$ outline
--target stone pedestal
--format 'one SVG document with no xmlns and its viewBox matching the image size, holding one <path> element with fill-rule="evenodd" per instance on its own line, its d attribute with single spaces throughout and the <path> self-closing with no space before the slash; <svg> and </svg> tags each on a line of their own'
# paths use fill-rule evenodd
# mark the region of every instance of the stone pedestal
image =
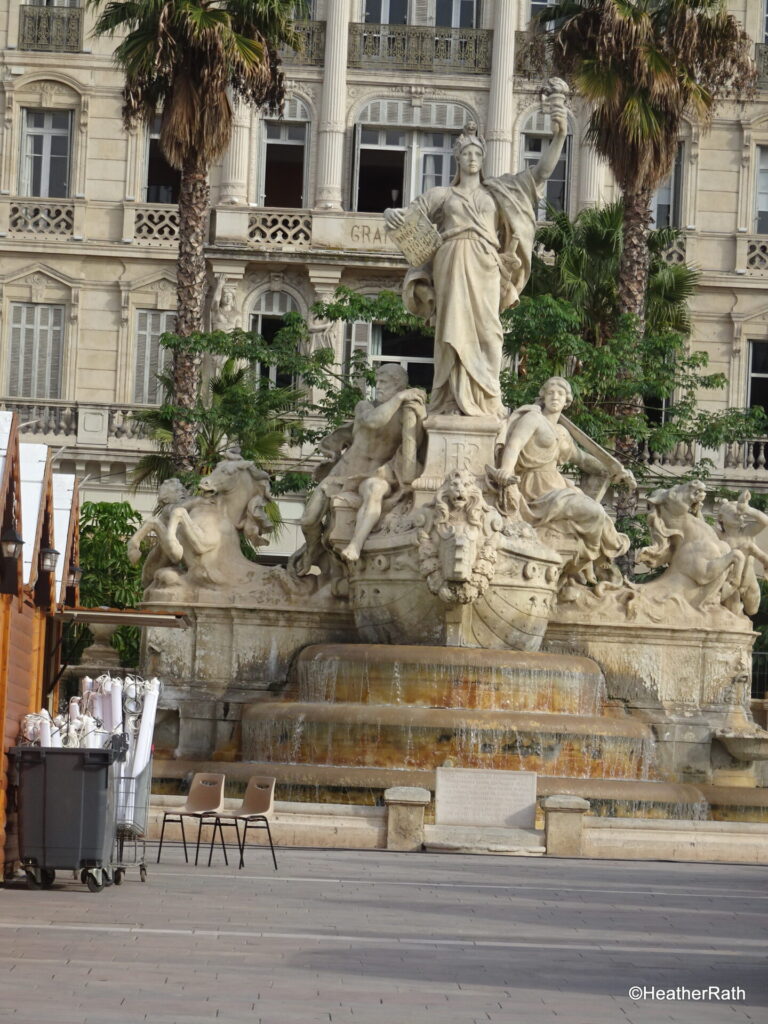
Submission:
<svg viewBox="0 0 768 1024">
<path fill-rule="evenodd" d="M 429 415 L 425 421 L 425 426 L 428 436 L 426 457 L 422 473 L 413 483 L 415 507 L 420 507 L 432 499 L 448 474 L 455 470 L 465 470 L 480 478 L 484 478 L 486 465 L 493 465 L 496 443 L 503 425 L 501 421 L 493 417 L 471 417 L 447 415 Z"/>
<path fill-rule="evenodd" d="M 416 851 L 421 849 L 424 838 L 424 809 L 429 804 L 431 797 L 430 791 L 420 787 L 399 787 L 388 788 L 384 793 L 384 800 L 388 808 L 387 835 L 387 849 L 401 851 Z"/>
<path fill-rule="evenodd" d="M 588 800 L 573 795 L 553 795 L 545 799 L 542 804 L 545 814 L 545 838 L 546 852 L 548 856 L 579 857 L 583 855 L 583 817 L 590 808 L 590 804 Z"/>
</svg>

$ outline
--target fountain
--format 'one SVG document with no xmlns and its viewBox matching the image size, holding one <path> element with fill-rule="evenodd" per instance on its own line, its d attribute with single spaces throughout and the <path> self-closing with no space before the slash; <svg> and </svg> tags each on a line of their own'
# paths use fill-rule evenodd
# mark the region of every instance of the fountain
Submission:
<svg viewBox="0 0 768 1024">
<path fill-rule="evenodd" d="M 406 303 L 436 323 L 436 381 L 429 405 L 398 365 L 384 364 L 377 373 L 376 398 L 359 402 L 353 421 L 330 435 L 301 524 L 305 541 L 286 569 L 258 566 L 241 557 L 239 537 L 263 543 L 269 487 L 265 475 L 233 451 L 201 484 L 200 497 L 177 493 L 139 532 L 158 541 L 144 599 L 150 606 L 184 606 L 196 624 L 189 633 L 171 637 L 147 631 L 144 672 L 170 679 L 157 750 L 185 759 L 240 758 L 277 777 L 283 797 L 371 802 L 392 784 L 434 786 L 435 769 L 448 766 L 536 771 L 539 797 L 556 793 L 590 797 L 595 814 L 767 818 L 765 791 L 757 788 L 760 762 L 768 759 L 768 734 L 751 719 L 748 688 L 751 623 L 756 597 L 754 526 L 760 515 L 747 501 L 723 504 L 715 528 L 701 514 L 706 492 L 700 483 L 680 483 L 649 496 L 651 544 L 637 557 L 662 573 L 646 585 L 626 581 L 615 565 L 628 546 L 601 504 L 608 487 L 635 487 L 631 473 L 565 418 L 571 385 L 558 376 L 543 384 L 538 403 L 507 413 L 499 402 L 498 371 L 501 355 L 500 307 L 515 302 L 529 272 L 536 194 L 558 158 L 565 129 L 554 89 L 553 142 L 534 169 L 483 181 L 479 172 L 484 146 L 471 125 L 457 143 L 458 180 L 451 188 L 430 190 L 406 211 L 386 211 L 393 237 L 414 265 L 405 282 Z M 566 462 L 591 480 L 583 489 L 560 473 Z"/>
</svg>

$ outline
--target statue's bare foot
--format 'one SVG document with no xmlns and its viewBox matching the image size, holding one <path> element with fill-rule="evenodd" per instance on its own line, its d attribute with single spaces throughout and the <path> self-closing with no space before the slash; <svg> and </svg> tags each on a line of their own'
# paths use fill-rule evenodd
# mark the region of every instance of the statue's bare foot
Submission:
<svg viewBox="0 0 768 1024">
<path fill-rule="evenodd" d="M 353 563 L 359 560 L 361 552 L 359 545 L 352 540 L 340 553 L 340 557 L 346 562 Z"/>
</svg>

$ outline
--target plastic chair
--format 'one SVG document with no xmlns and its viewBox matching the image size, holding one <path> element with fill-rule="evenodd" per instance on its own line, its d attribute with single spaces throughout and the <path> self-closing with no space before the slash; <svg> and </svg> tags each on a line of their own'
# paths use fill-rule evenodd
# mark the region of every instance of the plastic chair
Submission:
<svg viewBox="0 0 768 1024">
<path fill-rule="evenodd" d="M 275 870 L 278 869 L 268 818 L 273 809 L 276 778 L 250 776 L 240 809 L 231 812 L 219 811 L 216 816 L 216 822 L 211 840 L 208 862 L 210 866 L 216 829 L 217 826 L 223 847 L 224 844 L 222 826 L 235 827 L 237 833 L 240 856 L 239 868 L 244 868 L 244 849 L 249 827 L 262 828 L 266 829 Z M 239 826 L 240 822 L 244 825 L 241 837 Z"/>
<path fill-rule="evenodd" d="M 211 819 L 214 826 L 212 844 L 216 833 L 216 816 L 223 810 L 225 775 L 217 773 L 194 773 L 186 802 L 178 811 L 164 811 L 157 861 L 159 863 L 163 845 L 164 832 L 167 821 L 180 823 L 186 863 L 188 863 L 188 855 L 183 818 L 188 817 L 197 818 L 199 822 L 195 858 L 195 866 L 197 866 L 202 828 L 207 819 Z M 222 837 L 222 845 L 225 861 L 228 865 L 226 850 Z"/>
</svg>

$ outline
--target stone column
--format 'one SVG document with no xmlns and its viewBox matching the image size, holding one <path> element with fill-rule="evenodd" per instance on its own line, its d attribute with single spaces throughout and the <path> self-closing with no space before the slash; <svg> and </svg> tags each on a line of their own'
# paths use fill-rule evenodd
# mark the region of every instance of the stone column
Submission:
<svg viewBox="0 0 768 1024">
<path fill-rule="evenodd" d="M 584 816 L 590 807 L 589 801 L 573 795 L 554 795 L 545 799 L 542 804 L 545 814 L 545 838 L 546 852 L 547 856 L 576 857 L 583 856 L 583 824 Z"/>
<path fill-rule="evenodd" d="M 233 124 L 229 146 L 224 156 L 219 200 L 221 204 L 236 205 L 247 204 L 248 161 L 250 137 L 251 107 L 236 99 L 233 102 Z"/>
<path fill-rule="evenodd" d="M 486 129 L 487 152 L 484 170 L 487 176 L 496 176 L 510 172 L 513 167 L 512 132 L 513 112 L 513 84 L 515 49 L 515 28 L 517 5 L 507 2 L 496 3 L 492 53 L 492 66 L 488 118 Z"/>
<path fill-rule="evenodd" d="M 320 118 L 318 143 L 317 188 L 315 206 L 319 209 L 340 210 L 342 206 L 342 178 L 346 104 L 347 100 L 347 78 L 346 73 L 348 53 L 349 18 L 349 0 L 327 0 L 326 35 L 323 88 Z"/>
<path fill-rule="evenodd" d="M 392 787 L 384 791 L 384 800 L 388 807 L 387 828 L 387 849 L 399 851 L 417 851 L 421 849 L 424 839 L 424 809 L 429 804 L 431 797 L 430 791 L 420 787 Z"/>
</svg>

